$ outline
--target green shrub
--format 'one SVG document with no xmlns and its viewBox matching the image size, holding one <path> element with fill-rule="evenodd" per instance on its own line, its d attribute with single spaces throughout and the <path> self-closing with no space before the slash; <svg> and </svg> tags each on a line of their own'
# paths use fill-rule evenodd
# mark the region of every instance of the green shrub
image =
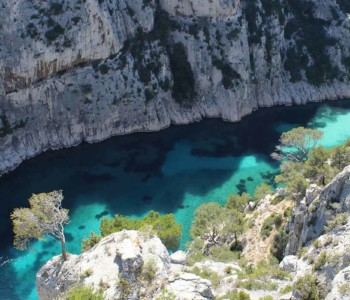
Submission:
<svg viewBox="0 0 350 300">
<path fill-rule="evenodd" d="M 256 188 L 254 195 L 254 199 L 256 200 L 260 200 L 265 198 L 268 194 L 272 194 L 272 192 L 273 192 L 271 188 L 268 184 L 264 183 L 261 184 L 261 185 Z"/>
<path fill-rule="evenodd" d="M 274 298 L 272 296 L 268 295 L 267 296 L 261 297 L 260 296 L 259 300 L 274 300 Z"/>
<path fill-rule="evenodd" d="M 345 295 L 349 296 L 350 294 L 350 283 L 345 283 L 341 285 L 338 288 L 339 293 L 343 296 L 347 296 Z"/>
<path fill-rule="evenodd" d="M 274 227 L 278 227 L 277 228 L 281 225 L 283 220 L 281 215 L 279 214 L 273 214 L 264 220 L 261 230 L 261 232 L 260 232 L 263 237 L 269 237 Z"/>
<path fill-rule="evenodd" d="M 328 220 L 326 225 L 325 227 L 325 231 L 328 232 L 332 231 L 335 227 L 340 226 L 346 225 L 349 214 L 347 213 L 338 213 L 340 214 L 336 214 Z"/>
<path fill-rule="evenodd" d="M 99 70 L 102 75 L 107 74 L 109 70 L 109 68 L 107 64 L 102 64 L 99 66 Z"/>
<path fill-rule="evenodd" d="M 157 270 L 157 268 L 155 263 L 153 260 L 149 260 L 143 267 L 142 269 L 141 276 L 142 279 L 148 282 L 150 282 L 154 280 L 156 276 Z"/>
<path fill-rule="evenodd" d="M 285 199 L 281 196 L 278 196 L 274 198 L 269 202 L 273 205 L 276 205 L 283 201 Z"/>
<path fill-rule="evenodd" d="M 232 88 L 235 80 L 239 80 L 241 77 L 231 66 L 228 62 L 222 60 L 215 57 L 212 60 L 213 65 L 218 69 L 221 71 L 223 77 L 222 82 L 224 86 L 225 89 L 229 89 Z"/>
<path fill-rule="evenodd" d="M 81 85 L 80 86 L 80 87 L 82 91 L 84 94 L 88 94 L 92 92 L 92 88 L 91 84 L 83 84 Z"/>
<path fill-rule="evenodd" d="M 328 261 L 327 253 L 324 251 L 322 251 L 318 256 L 314 265 L 313 268 L 315 271 L 318 270 L 320 270 Z"/>
<path fill-rule="evenodd" d="M 294 292 L 300 296 L 300 299 L 305 300 L 319 300 L 324 299 L 324 291 L 320 285 L 316 276 L 311 274 L 308 274 L 303 277 L 298 278 L 293 287 Z"/>
<path fill-rule="evenodd" d="M 81 279 L 84 279 L 91 276 L 93 274 L 93 270 L 92 269 L 88 269 L 84 271 L 80 276 Z"/>
<path fill-rule="evenodd" d="M 98 235 L 91 231 L 90 236 L 91 237 L 83 239 L 82 244 L 81 246 L 83 251 L 86 251 L 94 247 L 102 238 L 102 237 Z"/>
<path fill-rule="evenodd" d="M 288 236 L 286 232 L 282 229 L 275 235 L 271 246 L 271 250 L 270 251 L 272 255 L 278 259 L 278 261 L 282 261 L 282 260 L 284 256 L 284 252 L 287 245 L 288 240 Z"/>
<path fill-rule="evenodd" d="M 158 212 L 151 211 L 142 219 L 133 219 L 121 215 L 117 215 L 113 218 L 106 218 L 102 219 L 100 229 L 102 236 L 106 236 L 112 233 L 124 230 L 124 229 L 131 230 L 141 230 L 147 227 L 151 227 L 158 236 L 165 246 L 169 249 L 175 249 L 178 247 L 180 239 L 182 227 L 175 220 L 175 216 L 172 214 L 160 215 Z"/>
<path fill-rule="evenodd" d="M 236 290 L 225 296 L 221 298 L 219 299 L 239 300 L 249 300 L 251 299 L 249 295 L 243 291 L 240 291 Z"/>
<path fill-rule="evenodd" d="M 281 289 L 280 289 L 279 293 L 282 295 L 292 292 L 292 286 L 290 285 L 286 285 L 286 286 Z"/>
<path fill-rule="evenodd" d="M 173 85 L 172 94 L 176 102 L 183 104 L 188 104 L 194 98 L 196 94 L 195 89 L 195 82 L 193 72 L 190 63 L 188 62 L 187 55 L 185 48 L 182 43 L 176 43 L 168 54 L 169 54 L 170 68 L 172 72 L 173 76 Z"/>
<path fill-rule="evenodd" d="M 221 279 L 223 279 L 218 275 L 219 274 L 210 270 L 210 269 L 205 267 L 201 269 L 197 267 L 194 267 L 191 271 L 192 273 L 205 279 L 206 279 L 210 280 L 213 286 L 216 287 L 219 285 Z"/>
<path fill-rule="evenodd" d="M 74 286 L 74 287 L 70 289 L 64 297 L 65 300 L 102 300 L 104 299 L 102 291 L 94 291 L 93 287 L 79 286 Z"/>
<path fill-rule="evenodd" d="M 248 279 L 249 280 L 242 281 L 238 283 L 237 282 L 238 287 L 243 288 L 249 290 L 267 290 L 272 291 L 270 290 L 275 290 L 279 287 L 278 286 L 277 284 L 266 280 L 264 281 Z"/>
<path fill-rule="evenodd" d="M 118 284 L 121 290 L 121 295 L 120 293 L 121 299 L 126 299 L 131 293 L 132 295 L 132 288 L 133 288 L 128 281 L 124 278 L 120 278 Z"/>
<path fill-rule="evenodd" d="M 223 245 L 221 246 L 216 246 L 211 248 L 209 252 L 210 257 L 216 261 L 225 262 L 230 262 L 239 258 L 239 253 L 236 251 L 231 251 L 227 245 Z"/>
<path fill-rule="evenodd" d="M 176 299 L 176 295 L 172 292 L 170 292 L 166 289 L 162 289 L 159 296 L 155 299 L 158 300 L 174 300 Z"/>
<path fill-rule="evenodd" d="M 60 35 L 64 34 L 64 29 L 58 24 L 55 25 L 55 26 L 47 31 L 46 30 L 45 36 L 48 41 L 51 42 L 57 39 Z"/>
</svg>

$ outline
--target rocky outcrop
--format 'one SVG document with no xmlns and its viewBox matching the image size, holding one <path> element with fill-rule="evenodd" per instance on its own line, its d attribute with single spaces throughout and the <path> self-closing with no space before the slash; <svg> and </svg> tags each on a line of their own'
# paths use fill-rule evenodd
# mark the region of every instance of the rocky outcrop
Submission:
<svg viewBox="0 0 350 300">
<path fill-rule="evenodd" d="M 209 280 L 202 279 L 202 278 L 194 274 L 188 273 L 183 273 L 178 276 L 169 279 L 169 283 L 164 289 L 173 295 L 175 295 L 175 299 L 196 299 L 201 300 L 210 299 L 214 299 L 212 293 L 211 288 L 211 284 Z"/>
<path fill-rule="evenodd" d="M 318 285 L 322 291 L 323 298 L 328 299 L 350 299 L 349 291 L 350 283 L 350 271 L 348 266 L 350 262 L 350 218 L 347 218 L 344 225 L 339 224 L 331 231 L 318 237 L 319 238 L 313 240 L 312 244 L 304 252 L 299 259 L 295 256 L 286 256 L 280 264 L 280 267 L 291 272 L 295 282 L 299 278 L 303 278 L 307 274 L 312 274 L 316 276 Z M 294 293 L 294 299 L 302 299 L 298 293 Z"/>
<path fill-rule="evenodd" d="M 310 197 L 306 197 L 297 207 L 294 213 L 292 221 L 289 225 L 288 231 L 290 232 L 290 235 L 286 251 L 286 254 L 294 254 L 301 248 L 320 236 L 324 231 L 327 223 L 331 223 L 336 224 L 342 222 L 341 217 L 350 212 L 350 166 L 348 166 L 331 181 L 327 186 L 322 189 L 315 189 L 314 185 L 311 188 L 313 192 L 311 193 L 307 191 L 307 195 L 314 194 L 313 199 L 311 202 Z M 318 197 L 314 193 L 315 190 L 318 190 Z"/>
<path fill-rule="evenodd" d="M 48 1 L 1 0 L 0 24 L 0 94 L 0 174 L 13 169 L 26 159 L 47 150 L 76 145 L 84 141 L 97 142 L 112 136 L 139 131 L 156 131 L 174 124 L 185 124 L 209 117 L 215 117 L 230 121 L 237 121 L 261 107 L 297 104 L 350 97 L 349 78 L 350 60 L 350 22 L 347 16 L 346 6 L 338 5 L 338 1 L 280 0 L 269 6 L 269 1 L 185 0 L 181 1 L 125 0 L 121 1 L 75 0 L 62 2 Z"/>
<path fill-rule="evenodd" d="M 250 261 L 256 263 L 268 259 L 271 254 L 271 249 L 273 245 L 275 237 L 279 230 L 285 226 L 287 222 L 285 215 L 285 212 L 293 207 L 293 202 L 287 198 L 282 197 L 285 193 L 284 189 L 280 189 L 273 195 L 267 195 L 255 203 L 254 210 L 251 211 L 247 210 L 246 215 L 247 224 L 252 224 L 242 235 L 240 239 L 243 246 L 242 256 L 243 256 Z M 273 225 L 272 231 L 267 234 L 268 236 L 262 234 L 263 227 L 266 221 L 275 216 L 280 216 L 282 220 L 278 227 Z"/>
<path fill-rule="evenodd" d="M 235 15 L 240 4 L 240 0 L 230 1 L 232 0 L 218 0 L 210 1 L 194 0 L 176 1 L 160 0 L 160 7 L 173 16 L 198 17 L 210 17 L 216 19 L 223 19 L 231 17 Z"/>
<path fill-rule="evenodd" d="M 334 278 L 332 282 L 331 292 L 327 295 L 326 300 L 348 299 L 350 299 L 350 267 L 347 267 L 340 271 Z"/>
<path fill-rule="evenodd" d="M 69 255 L 68 261 L 62 261 L 61 256 L 54 257 L 41 268 L 37 274 L 37 292 L 41 300 L 52 300 L 63 294 L 73 286 L 78 285 L 90 286 L 97 290 L 103 289 L 104 299 L 150 299 L 154 299 L 165 293 L 172 293 L 177 296 L 173 299 L 187 300 L 194 299 L 212 299 L 212 295 L 210 282 L 196 275 L 184 272 L 172 272 L 169 253 L 158 237 L 135 231 L 128 231 L 124 230 L 110 235 L 104 238 L 90 250 L 78 255 Z"/>
</svg>

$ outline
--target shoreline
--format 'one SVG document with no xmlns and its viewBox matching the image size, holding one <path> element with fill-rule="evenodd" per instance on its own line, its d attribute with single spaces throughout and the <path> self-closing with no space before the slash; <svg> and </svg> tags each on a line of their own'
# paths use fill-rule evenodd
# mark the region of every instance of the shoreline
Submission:
<svg viewBox="0 0 350 300">
<path fill-rule="evenodd" d="M 58 151 L 66 149 L 73 148 L 80 146 L 84 144 L 94 144 L 103 142 L 112 138 L 125 136 L 128 135 L 150 133 L 156 133 L 167 129 L 174 126 L 186 126 L 192 124 L 201 122 L 207 120 L 216 120 L 227 123 L 236 124 L 241 122 L 250 117 L 254 117 L 255 113 L 275 108 L 280 108 L 297 107 L 311 105 L 316 105 L 321 104 L 326 102 L 341 101 L 350 101 L 350 99 L 347 96 L 343 97 L 326 99 L 321 101 L 311 101 L 300 103 L 293 103 L 279 104 L 268 106 L 260 106 L 256 109 L 249 113 L 244 115 L 238 120 L 234 121 L 226 119 L 221 116 L 203 116 L 198 119 L 192 119 L 185 123 L 180 123 L 172 122 L 163 127 L 153 130 L 140 130 L 136 129 L 129 132 L 111 134 L 101 139 L 92 140 L 88 140 L 84 138 L 80 141 L 69 146 L 55 147 L 49 147 L 39 152 L 25 158 L 19 163 L 14 165 L 10 168 L 2 170 L 0 168 L 0 179 L 8 175 L 14 171 L 25 162 L 38 157 L 43 154 L 50 151 Z"/>
</svg>

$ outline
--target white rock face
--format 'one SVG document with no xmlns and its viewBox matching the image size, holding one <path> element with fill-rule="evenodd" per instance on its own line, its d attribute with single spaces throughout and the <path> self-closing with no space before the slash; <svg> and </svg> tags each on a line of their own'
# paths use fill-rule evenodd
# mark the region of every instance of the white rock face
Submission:
<svg viewBox="0 0 350 300">
<path fill-rule="evenodd" d="M 286 251 L 287 254 L 295 254 L 298 249 L 303 245 L 304 245 L 318 237 L 323 233 L 326 222 L 340 213 L 346 212 L 350 212 L 350 165 L 341 172 L 325 187 L 322 190 L 318 189 L 318 196 L 313 195 L 314 200 L 307 205 L 305 200 L 300 204 L 295 212 L 293 217 L 294 221 L 290 224 L 289 229 L 291 233 Z M 332 211 L 331 207 L 334 207 Z"/>
<path fill-rule="evenodd" d="M 311 184 L 307 190 L 306 191 L 305 200 L 307 205 L 311 204 L 311 203 L 320 193 L 322 189 L 322 188 L 318 186 L 315 184 Z"/>
<path fill-rule="evenodd" d="M 331 56 L 331 64 L 339 70 L 335 73 L 341 77 L 326 81 L 319 85 L 311 84 L 302 71 L 300 80 L 291 80 L 291 74 L 285 67 L 289 48 L 294 42 L 285 38 L 286 24 L 280 21 L 278 14 L 266 15 L 261 1 L 247 1 L 244 5 L 238 0 L 161 0 L 159 8 L 153 0 L 64 1 L 62 7 L 50 1 L 0 0 L 0 134 L 0 175 L 15 168 L 23 161 L 47 150 L 73 146 L 84 142 L 97 142 L 115 135 L 121 135 L 134 132 L 157 131 L 174 124 L 186 124 L 206 118 L 221 118 L 227 121 L 236 122 L 261 107 L 298 104 L 345 98 L 350 98 L 349 71 L 344 63 L 350 56 L 350 34 L 346 15 L 334 1 L 315 1 L 315 16 L 329 20 L 329 11 L 336 11 L 340 19 L 326 26 L 327 34 L 336 40 L 336 46 L 326 47 Z M 182 45 L 187 67 L 185 74 L 193 73 L 193 92 L 190 100 L 184 101 L 184 97 L 174 98 L 175 83 L 181 84 L 181 79 L 175 78 L 174 65 L 179 66 L 179 52 L 173 51 L 176 45 Z M 256 3 L 256 16 L 250 20 L 246 10 L 247 3 Z M 262 31 L 258 34 L 251 31 L 252 21 Z M 161 7 L 169 12 L 170 18 L 161 12 Z"/>
<path fill-rule="evenodd" d="M 162 8 L 166 11 L 173 16 L 181 16 L 192 17 L 190 16 L 199 17 L 212 17 L 216 19 L 221 19 L 234 16 L 237 12 L 238 7 L 240 3 L 240 0 L 171 0 L 173 1 L 165 0 L 161 0 L 160 3 Z"/>
<path fill-rule="evenodd" d="M 331 292 L 327 295 L 326 300 L 350 299 L 350 266 L 340 271 L 334 278 L 332 282 L 332 287 Z"/>
<path fill-rule="evenodd" d="M 56 256 L 49 261 L 41 268 L 37 274 L 37 288 L 38 294 L 41 300 L 52 300 L 65 291 L 74 284 L 81 284 L 91 286 L 97 289 L 101 287 L 101 282 L 105 291 L 104 295 L 106 299 L 112 299 L 119 298 L 122 289 L 118 283 L 122 277 L 133 287 L 130 299 L 137 299 L 137 291 L 144 289 L 141 285 L 137 283 L 137 278 L 142 272 L 143 267 L 148 263 L 152 263 L 156 271 L 156 280 L 162 280 L 170 274 L 170 260 L 168 252 L 160 240 L 156 237 L 147 238 L 135 231 L 123 231 L 111 235 L 103 239 L 92 249 L 79 255 L 70 255 L 67 261 L 62 263 L 60 256 Z"/>
<path fill-rule="evenodd" d="M 350 249 L 350 216 L 345 225 L 339 225 L 329 233 L 322 235 L 315 240 L 304 255 L 297 261 L 295 269 L 295 276 L 292 277 L 295 282 L 298 278 L 303 277 L 307 274 L 314 274 L 317 278 L 327 295 L 326 299 L 350 299 L 349 289 L 350 287 L 350 270 L 349 266 L 350 260 L 350 255 L 348 250 Z M 299 295 L 295 294 L 293 296 L 297 299 L 299 299 Z M 293 265 L 295 260 L 293 257 Z M 285 259 L 289 257 L 288 255 Z"/>
<path fill-rule="evenodd" d="M 194 274 L 188 273 L 182 273 L 181 275 L 174 278 L 169 279 L 169 284 L 164 288 L 174 294 L 177 300 L 191 300 L 191 299 L 195 300 L 214 299 L 210 287 L 210 280 L 205 280 Z"/>
<path fill-rule="evenodd" d="M 297 256 L 289 255 L 290 256 L 285 256 L 281 262 L 280 261 L 279 267 L 283 270 L 289 272 L 296 272 L 297 267 L 298 257 Z"/>
<path fill-rule="evenodd" d="M 186 253 L 184 251 L 178 250 L 180 251 L 177 251 L 170 256 L 171 262 L 171 263 L 176 264 L 185 265 L 186 263 Z"/>
<path fill-rule="evenodd" d="M 164 296 L 164 290 L 174 294 L 176 300 L 213 299 L 210 282 L 196 275 L 184 272 L 182 265 L 170 263 L 169 253 L 158 237 L 146 235 L 136 231 L 129 231 L 125 230 L 110 235 L 104 238 L 90 250 L 78 255 L 69 255 L 68 260 L 63 263 L 60 256 L 56 256 L 49 261 L 38 271 L 36 280 L 37 290 L 40 300 L 50 300 L 55 299 L 74 285 L 81 285 L 90 286 L 96 289 L 103 289 L 105 300 L 120 299 L 127 294 L 127 299 L 133 300 L 144 299 L 156 299 L 160 296 Z M 143 271 L 151 266 L 155 278 L 145 279 Z"/>
<path fill-rule="evenodd" d="M 121 50 L 126 40 L 134 35 L 138 27 L 149 32 L 153 27 L 153 1 L 150 1 L 150 5 L 144 5 L 142 0 L 116 0 L 99 2 L 98 0 L 88 0 L 84 1 L 72 0 L 68 2 L 53 2 L 47 1 L 41 2 L 39 6 L 24 0 L 17 0 L 11 1 L 1 0 L 0 23 L 2 29 L 0 34 L 1 44 L 0 74 L 5 79 L 4 86 L 0 86 L 0 95 L 4 90 L 8 93 L 21 89 L 40 79 L 48 77 L 62 70 L 68 69 L 80 64 L 94 60 L 105 59 Z M 56 26 L 64 28 L 62 33 L 53 41 L 47 38 L 49 32 L 60 32 Z"/>
</svg>

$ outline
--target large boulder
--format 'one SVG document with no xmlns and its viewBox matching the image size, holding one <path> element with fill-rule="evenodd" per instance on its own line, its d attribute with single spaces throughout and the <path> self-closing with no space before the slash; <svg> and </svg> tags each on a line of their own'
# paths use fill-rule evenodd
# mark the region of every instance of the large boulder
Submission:
<svg viewBox="0 0 350 300">
<path fill-rule="evenodd" d="M 169 283 L 165 289 L 174 295 L 176 300 L 185 300 L 196 299 L 194 300 L 214 299 L 210 286 L 211 285 L 209 280 L 202 279 L 202 278 L 194 274 L 188 273 L 183 273 L 178 276 L 169 279 Z"/>
<path fill-rule="evenodd" d="M 297 267 L 298 257 L 293 255 L 289 255 L 289 256 L 284 257 L 282 261 L 280 262 L 279 267 L 283 270 L 289 272 L 295 272 Z"/>
<path fill-rule="evenodd" d="M 174 253 L 170 256 L 171 262 L 171 263 L 176 264 L 185 265 L 186 263 L 186 253 L 183 251 L 180 250 Z"/>
</svg>

